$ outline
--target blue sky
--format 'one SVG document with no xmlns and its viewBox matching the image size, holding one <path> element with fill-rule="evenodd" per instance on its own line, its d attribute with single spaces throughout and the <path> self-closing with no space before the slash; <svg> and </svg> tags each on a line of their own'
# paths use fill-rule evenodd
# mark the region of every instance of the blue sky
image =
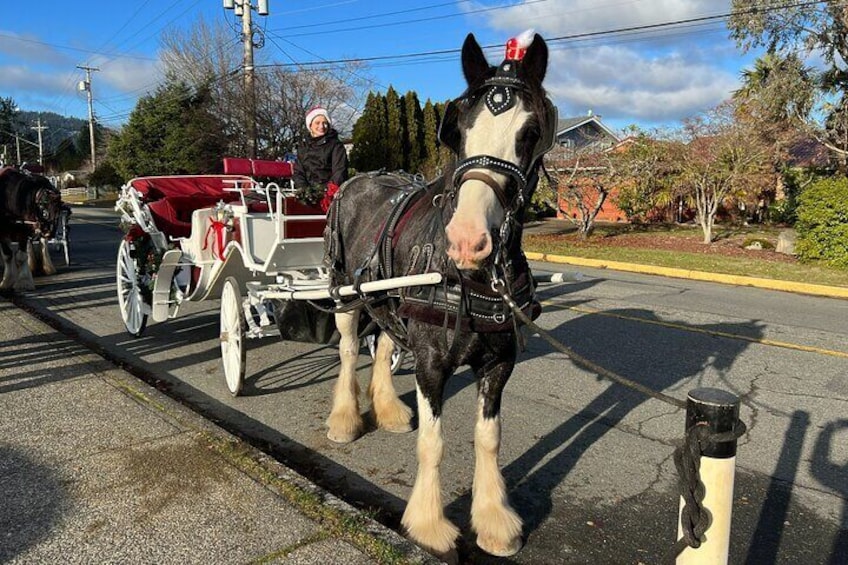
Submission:
<svg viewBox="0 0 848 565">
<path fill-rule="evenodd" d="M 253 18 L 265 35 L 265 46 L 256 52 L 257 63 L 327 60 L 376 57 L 458 49 L 467 33 L 473 32 L 482 45 L 496 45 L 530 27 L 551 41 L 551 57 L 546 85 L 562 117 L 583 115 L 591 110 L 617 131 L 632 123 L 647 127 L 670 125 L 719 103 L 738 87 L 740 70 L 751 63 L 753 54 L 742 56 L 730 39 L 721 17 L 700 22 L 607 34 L 622 29 L 721 15 L 730 11 L 730 0 L 394 0 L 269 0 L 270 16 Z M 121 127 L 139 96 L 155 90 L 159 77 L 160 34 L 167 29 L 187 29 L 200 19 L 235 27 L 237 19 L 222 7 L 222 0 L 38 0 L 29 10 L 17 9 L 0 20 L 0 97 L 12 97 L 21 109 L 87 117 L 86 95 L 76 89 L 84 74 L 76 65 L 88 65 L 101 69 L 93 74 L 94 108 L 99 120 L 110 127 Z M 402 93 L 413 89 L 423 99 L 444 100 L 460 94 L 464 88 L 458 52 L 444 55 L 373 61 L 364 73 L 382 93 L 389 84 Z M 503 51 L 499 48 L 487 52 L 493 65 L 501 61 Z M 237 33 L 232 32 L 232 50 L 240 51 Z"/>
</svg>

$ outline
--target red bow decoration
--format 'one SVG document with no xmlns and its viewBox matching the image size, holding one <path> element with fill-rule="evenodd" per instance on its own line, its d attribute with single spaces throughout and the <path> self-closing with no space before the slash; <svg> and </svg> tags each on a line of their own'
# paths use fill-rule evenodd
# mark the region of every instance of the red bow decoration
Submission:
<svg viewBox="0 0 848 565">
<path fill-rule="evenodd" d="M 339 185 L 331 181 L 327 183 L 327 190 L 323 198 L 320 203 L 322 210 L 326 213 L 331 205 L 335 195 L 339 189 Z"/>
<path fill-rule="evenodd" d="M 212 249 L 213 256 L 220 260 L 223 260 L 224 240 L 224 234 L 227 226 L 225 222 L 216 220 L 210 216 L 210 225 L 206 233 L 204 240 L 203 250 L 207 249 L 209 242 L 209 237 L 214 234 Z"/>
</svg>

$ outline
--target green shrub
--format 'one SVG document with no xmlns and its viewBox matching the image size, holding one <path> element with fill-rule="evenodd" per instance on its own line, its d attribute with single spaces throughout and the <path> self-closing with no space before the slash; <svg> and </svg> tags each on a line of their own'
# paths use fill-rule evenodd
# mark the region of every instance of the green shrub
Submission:
<svg viewBox="0 0 848 565">
<path fill-rule="evenodd" d="M 793 225 L 796 220 L 796 204 L 794 199 L 786 198 L 776 201 L 769 205 L 766 212 L 766 219 L 769 223 L 778 224 Z"/>
<path fill-rule="evenodd" d="M 832 178 L 817 181 L 804 190 L 798 197 L 797 220 L 795 227 L 798 235 L 796 251 L 802 261 L 822 261 L 833 267 L 848 269 L 848 178 Z"/>
</svg>

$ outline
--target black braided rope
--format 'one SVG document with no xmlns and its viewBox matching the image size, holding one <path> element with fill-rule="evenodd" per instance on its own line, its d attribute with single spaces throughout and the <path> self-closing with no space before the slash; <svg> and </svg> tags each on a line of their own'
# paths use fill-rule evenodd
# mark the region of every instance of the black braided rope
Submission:
<svg viewBox="0 0 848 565">
<path fill-rule="evenodd" d="M 713 433 L 705 422 L 698 423 L 687 429 L 683 444 L 676 448 L 673 455 L 674 464 L 678 474 L 678 487 L 684 503 L 680 511 L 680 521 L 682 537 L 672 545 L 665 557 L 664 562 L 672 564 L 687 546 L 696 549 L 701 545 L 703 537 L 711 523 L 711 517 L 702 504 L 706 491 L 699 474 L 701 454 L 708 447 L 715 444 L 734 441 L 746 433 L 747 427 L 740 419 L 734 423 L 734 429 L 727 432 Z"/>
</svg>

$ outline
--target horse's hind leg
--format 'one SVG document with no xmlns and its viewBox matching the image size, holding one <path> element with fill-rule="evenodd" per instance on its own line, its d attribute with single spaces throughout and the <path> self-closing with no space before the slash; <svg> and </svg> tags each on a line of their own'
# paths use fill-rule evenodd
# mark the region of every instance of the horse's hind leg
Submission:
<svg viewBox="0 0 848 565">
<path fill-rule="evenodd" d="M 333 392 L 333 407 L 327 421 L 328 431 L 327 435 L 330 440 L 339 443 L 347 443 L 353 441 L 363 432 L 363 421 L 359 411 L 358 395 L 359 389 L 356 377 L 356 368 L 359 350 L 358 327 L 359 311 L 335 314 L 336 326 L 340 333 L 341 339 L 339 344 L 340 366 L 339 376 Z"/>
<path fill-rule="evenodd" d="M 478 376 L 478 405 L 475 429 L 475 468 L 472 493 L 471 519 L 472 527 L 477 533 L 477 545 L 487 553 L 502 557 L 513 555 L 522 547 L 522 521 L 509 504 L 504 480 L 498 464 L 498 456 L 501 438 L 500 405 L 503 388 L 513 368 L 513 363 L 501 363 L 488 370 L 476 371 Z"/>
<path fill-rule="evenodd" d="M 378 337 L 369 390 L 369 394 L 375 414 L 378 427 L 391 432 L 401 433 L 411 431 L 412 428 L 410 424 L 412 412 L 398 397 L 392 381 L 391 366 L 391 358 L 394 346 L 393 342 L 387 333 L 383 332 Z"/>
<path fill-rule="evenodd" d="M 455 551 L 455 540 L 459 533 L 459 529 L 444 516 L 440 479 L 440 466 L 443 456 L 444 449 L 440 417 L 445 375 L 437 376 L 435 382 L 431 376 L 422 378 L 421 371 L 422 360 L 417 358 L 417 398 L 419 423 L 417 444 L 418 466 L 417 474 L 413 489 L 401 521 L 411 538 L 418 544 L 443 557 L 448 556 Z"/>
</svg>

